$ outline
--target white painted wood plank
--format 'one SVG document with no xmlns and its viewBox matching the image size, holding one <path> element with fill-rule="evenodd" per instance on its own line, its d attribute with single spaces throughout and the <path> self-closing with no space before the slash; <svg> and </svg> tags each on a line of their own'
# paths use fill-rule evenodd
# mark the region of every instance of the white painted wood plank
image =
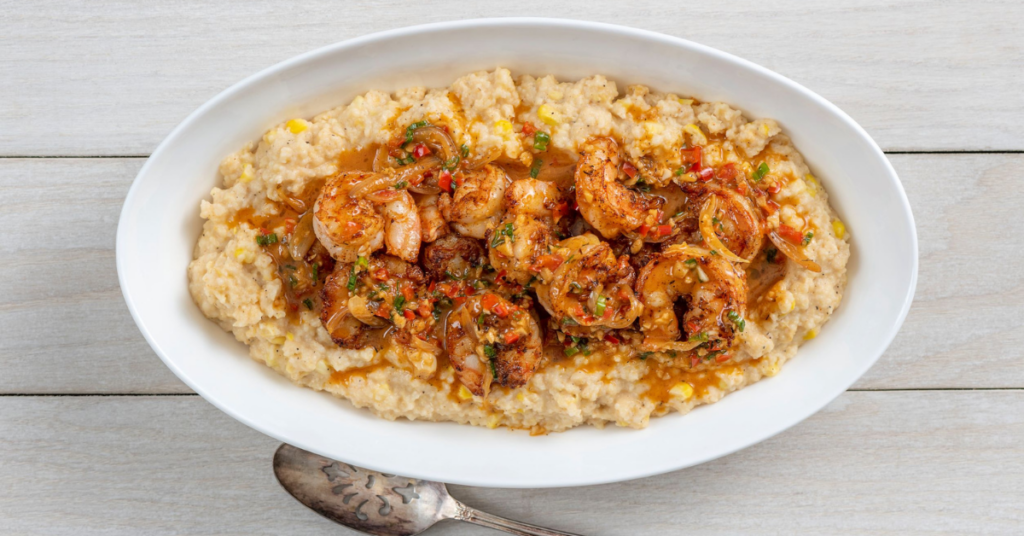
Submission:
<svg viewBox="0 0 1024 536">
<path fill-rule="evenodd" d="M 816 416 L 775 438 L 731 456 L 679 472 L 631 482 L 573 489 L 513 490 L 452 487 L 452 495 L 487 511 L 587 534 L 620 535 L 816 534 L 851 535 L 1020 534 L 1024 523 L 1024 391 L 957 391 L 953 392 L 848 392 Z M 241 425 L 196 397 L 0 397 L 0 518 L 4 534 L 62 535 L 281 534 L 351 534 L 307 510 L 284 492 L 273 478 L 269 463 L 277 442 Z M 448 524 L 431 534 L 495 534 L 469 525 Z"/>
<path fill-rule="evenodd" d="M 543 0 L 458 2 L 451 0 L 394 3 L 359 0 L 340 4 L 326 0 L 297 4 L 262 0 L 154 2 L 47 0 L 39 2 L 3 2 L 0 23 L 0 96 L 0 155 L 145 155 L 190 112 L 227 86 L 267 66 L 315 48 L 368 33 L 422 23 L 479 17 L 538 16 L 574 18 L 621 24 L 688 38 L 755 61 L 803 84 L 836 103 L 864 125 L 886 150 L 1024 149 L 1024 69 L 1024 32 L 1018 32 L 1024 4 L 1012 0 L 935 2 L 876 0 L 861 2 L 820 2 L 800 7 L 758 0 L 675 4 L 657 0 L 638 0 L 625 4 L 611 0 L 552 2 Z"/>
<path fill-rule="evenodd" d="M 0 340 L 0 393 L 157 393 L 190 391 L 163 366 L 136 329 L 119 292 L 114 263 L 114 233 L 122 199 L 142 159 L 0 159 L 0 227 L 7 231 L 0 247 Z M 1017 222 L 1024 197 L 1019 171 L 1024 165 L 1024 155 L 892 155 L 892 160 L 906 186 L 920 234 L 921 268 L 917 297 L 904 327 L 889 351 L 854 388 L 871 389 L 974 387 L 1024 387 L 1024 308 L 1024 250 L 1024 228 Z"/>
</svg>

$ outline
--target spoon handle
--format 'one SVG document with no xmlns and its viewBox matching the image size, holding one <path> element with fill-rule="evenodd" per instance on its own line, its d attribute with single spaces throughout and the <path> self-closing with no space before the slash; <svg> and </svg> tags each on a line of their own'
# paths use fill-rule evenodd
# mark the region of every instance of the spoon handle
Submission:
<svg viewBox="0 0 1024 536">
<path fill-rule="evenodd" d="M 512 520 L 478 510 L 458 502 L 458 509 L 454 518 L 463 521 L 521 536 L 580 536 L 575 534 L 546 528 Z"/>
</svg>

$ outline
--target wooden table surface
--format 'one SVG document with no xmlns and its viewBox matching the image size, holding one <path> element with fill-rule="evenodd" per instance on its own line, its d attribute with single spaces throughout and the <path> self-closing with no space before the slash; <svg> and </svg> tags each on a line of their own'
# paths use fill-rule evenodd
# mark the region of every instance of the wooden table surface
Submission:
<svg viewBox="0 0 1024 536">
<path fill-rule="evenodd" d="M 149 151 L 186 115 L 225 87 L 258 70 L 313 48 L 367 33 L 419 23 L 488 16 L 541 15 L 613 22 L 681 36 L 739 55 L 790 77 L 829 99 L 857 119 L 890 155 L 907 191 L 918 226 L 921 264 L 917 297 L 900 335 L 875 367 L 823 411 L 773 439 L 717 461 L 665 475 L 625 483 L 573 489 L 511 490 L 452 487 L 455 495 L 482 509 L 585 534 L 1024 534 L 1024 55 L 1024 4 L 1016 2 L 867 1 L 793 5 L 761 0 L 696 4 L 646 0 L 623 3 L 590 0 L 497 2 L 273 2 L 261 0 L 151 2 L 49 0 L 40 2 L 3 2 L 0 14 L 0 259 L 0 519 L 0 533 L 54 535 L 221 534 L 348 534 L 292 500 L 275 482 L 269 464 L 276 442 L 227 417 L 194 394 L 161 363 L 142 338 L 123 303 L 115 271 L 114 234 L 122 199 Z M 486 534 L 484 529 L 448 523 L 432 534 Z"/>
</svg>

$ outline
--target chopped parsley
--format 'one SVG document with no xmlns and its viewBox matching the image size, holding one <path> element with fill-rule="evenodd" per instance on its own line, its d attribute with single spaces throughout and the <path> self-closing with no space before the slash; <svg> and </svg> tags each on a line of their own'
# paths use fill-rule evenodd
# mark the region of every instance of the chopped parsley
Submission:
<svg viewBox="0 0 1024 536">
<path fill-rule="evenodd" d="M 484 353 L 487 357 L 491 359 L 495 358 L 497 354 L 496 350 L 494 346 L 489 344 L 484 346 Z"/>
<path fill-rule="evenodd" d="M 275 232 L 270 234 L 260 235 L 257 236 L 256 239 L 257 244 L 261 246 L 267 246 L 278 242 L 278 237 Z"/>
<path fill-rule="evenodd" d="M 697 266 L 697 261 L 694 259 L 688 259 L 684 261 L 684 264 L 689 267 L 692 268 Z"/>
<path fill-rule="evenodd" d="M 690 337 L 690 340 L 693 341 L 707 342 L 709 339 L 708 333 L 702 331 Z"/>
<path fill-rule="evenodd" d="M 498 378 L 494 362 L 493 361 L 489 361 L 489 365 L 492 373 L 492 378 L 495 380 L 499 379 Z M 493 351 L 494 351 L 492 347 L 491 349 Z"/>
<path fill-rule="evenodd" d="M 737 311 L 729 311 L 727 315 L 730 320 L 736 325 L 740 332 L 743 332 L 745 328 L 745 319 L 742 318 Z"/>
<path fill-rule="evenodd" d="M 394 307 L 398 312 L 402 312 L 403 307 L 406 301 L 405 297 L 401 295 L 396 296 L 393 302 Z"/>
<path fill-rule="evenodd" d="M 319 263 L 313 263 L 312 268 L 312 278 L 314 286 L 315 286 L 319 278 Z"/>
<path fill-rule="evenodd" d="M 408 186 L 408 182 L 406 181 L 399 181 L 394 185 L 394 189 L 399 190 L 406 188 Z"/>
<path fill-rule="evenodd" d="M 463 144 L 460 146 L 460 150 L 462 158 L 465 158 L 469 156 L 470 149 L 467 144 Z"/>
<path fill-rule="evenodd" d="M 565 356 L 570 357 L 575 355 L 579 353 L 580 351 L 579 349 L 573 346 L 568 346 L 570 347 L 565 347 L 563 351 Z"/>
<path fill-rule="evenodd" d="M 534 136 L 534 149 L 542 152 L 547 151 L 550 140 L 550 136 L 546 133 L 541 131 L 537 131 Z"/>
<path fill-rule="evenodd" d="M 459 155 L 455 155 L 450 159 L 442 163 L 442 169 L 450 172 L 455 170 L 461 159 Z"/>
<path fill-rule="evenodd" d="M 809 231 L 804 236 L 802 240 L 802 244 L 803 246 L 807 246 L 811 241 L 814 235 L 814 233 Z"/>
<path fill-rule="evenodd" d="M 312 310 L 314 306 L 312 300 L 309 298 L 305 298 L 302 303 L 308 308 L 306 309 Z"/>
<path fill-rule="evenodd" d="M 357 279 L 356 274 L 355 265 L 353 265 L 350 271 L 349 281 L 348 279 L 347 287 L 349 291 L 355 291 L 357 284 Z"/>
<path fill-rule="evenodd" d="M 505 241 L 505 237 L 508 237 L 510 242 L 514 240 L 514 225 L 511 223 L 507 223 L 501 228 L 495 231 L 491 244 L 491 248 L 496 248 L 502 245 Z"/>
<path fill-rule="evenodd" d="M 762 180 L 765 175 L 770 172 L 770 168 L 766 163 L 762 162 L 755 171 L 752 176 L 752 179 L 756 182 Z"/>
<path fill-rule="evenodd" d="M 536 179 L 540 172 L 541 167 L 544 162 L 540 159 L 535 159 L 530 169 L 530 177 Z"/>
<path fill-rule="evenodd" d="M 646 193 L 651 191 L 651 186 L 652 185 L 648 184 L 642 177 L 637 180 L 635 184 L 638 189 L 642 192 Z"/>
<path fill-rule="evenodd" d="M 423 120 L 410 124 L 407 128 L 405 138 L 407 143 L 411 143 L 413 140 L 414 133 L 417 129 L 431 125 L 427 120 Z"/>
<path fill-rule="evenodd" d="M 298 280 L 294 275 L 290 275 L 289 278 L 289 283 L 291 288 L 296 288 L 298 284 Z"/>
<path fill-rule="evenodd" d="M 638 355 L 639 360 L 644 360 L 653 355 L 653 352 L 646 351 L 648 352 L 643 352 Z"/>
</svg>

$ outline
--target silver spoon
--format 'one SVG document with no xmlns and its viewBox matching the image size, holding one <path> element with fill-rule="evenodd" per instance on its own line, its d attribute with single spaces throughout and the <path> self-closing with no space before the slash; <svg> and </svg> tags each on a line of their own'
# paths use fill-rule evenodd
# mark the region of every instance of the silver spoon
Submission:
<svg viewBox="0 0 1024 536">
<path fill-rule="evenodd" d="M 325 458 L 283 443 L 275 453 L 273 465 L 276 477 L 285 489 L 300 502 L 325 517 L 348 527 L 377 536 L 411 536 L 421 533 L 443 519 L 456 519 L 522 536 L 578 536 L 573 534 L 544 528 L 503 518 L 468 507 L 449 495 L 445 484 L 385 474 Z"/>
</svg>

